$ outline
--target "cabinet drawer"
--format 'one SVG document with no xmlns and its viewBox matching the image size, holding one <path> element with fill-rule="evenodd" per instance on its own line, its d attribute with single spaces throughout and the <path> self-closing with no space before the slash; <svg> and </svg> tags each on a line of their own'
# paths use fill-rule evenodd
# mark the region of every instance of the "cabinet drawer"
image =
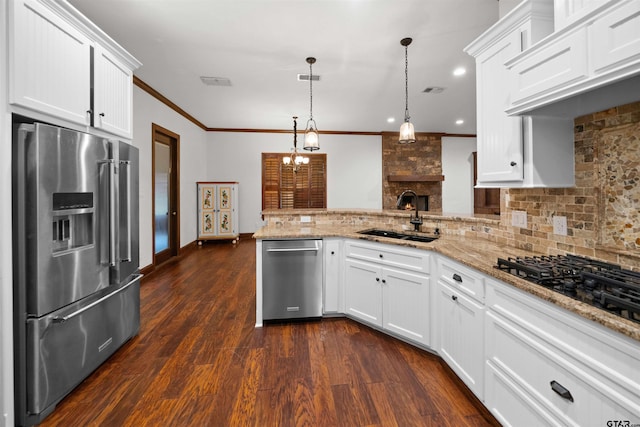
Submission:
<svg viewBox="0 0 640 427">
<path fill-rule="evenodd" d="M 487 366 L 491 365 L 527 393 L 528 398 L 537 406 L 554 415 L 566 425 L 606 425 L 607 419 L 640 419 L 640 373 L 637 368 L 640 364 L 640 344 L 545 301 L 527 294 L 515 288 L 489 279 L 487 283 L 486 339 Z M 563 398 L 552 389 L 551 381 L 556 381 L 571 393 L 573 401 Z"/>
<path fill-rule="evenodd" d="M 485 399 L 484 404 L 499 422 L 502 426 L 556 426 L 564 424 L 542 407 L 508 375 L 504 373 L 495 367 L 490 363 L 486 363 L 486 381 Z"/>
<path fill-rule="evenodd" d="M 516 60 L 512 63 L 507 63 L 507 67 L 512 70 L 512 91 L 513 97 L 512 106 L 516 106 L 521 103 L 547 94 L 553 91 L 563 89 L 568 86 L 588 78 L 588 65 L 586 43 L 587 32 L 585 28 L 579 28 L 562 39 L 558 39 L 533 53 Z"/>
<path fill-rule="evenodd" d="M 623 3 L 595 21 L 589 28 L 590 54 L 593 70 L 596 75 L 623 66 L 627 66 L 640 61 L 640 1 L 628 1 Z"/>
<path fill-rule="evenodd" d="M 592 371 L 584 370 L 572 359 L 518 325 L 491 312 L 487 312 L 486 348 L 488 362 L 487 366 L 499 372 L 521 388 L 534 407 L 542 408 L 541 413 L 549 412 L 564 425 L 606 425 L 606 420 L 619 419 L 637 420 L 640 415 L 640 405 L 637 397 L 596 377 Z"/>
<path fill-rule="evenodd" d="M 571 361 L 582 370 L 587 372 L 600 382 L 611 384 L 611 387 L 623 386 L 625 391 L 621 393 L 630 396 L 636 396 L 636 401 L 640 403 L 640 343 L 624 336 L 618 334 L 599 324 L 588 320 L 548 302 L 528 294 L 514 287 L 489 279 L 486 286 L 486 306 L 488 310 L 528 331 L 537 340 L 551 347 L 564 358 Z"/>
<path fill-rule="evenodd" d="M 373 262 L 377 263 L 381 265 L 394 267 L 421 273 L 429 273 L 430 267 L 430 253 L 416 249 L 409 249 L 398 247 L 391 245 L 366 242 L 352 241 L 347 241 L 345 245 L 345 251 L 346 257 Z"/>
<path fill-rule="evenodd" d="M 455 289 L 480 302 L 484 302 L 485 294 L 483 277 L 479 274 L 468 268 L 443 256 L 438 256 L 438 276 L 441 281 L 451 286 Z"/>
</svg>

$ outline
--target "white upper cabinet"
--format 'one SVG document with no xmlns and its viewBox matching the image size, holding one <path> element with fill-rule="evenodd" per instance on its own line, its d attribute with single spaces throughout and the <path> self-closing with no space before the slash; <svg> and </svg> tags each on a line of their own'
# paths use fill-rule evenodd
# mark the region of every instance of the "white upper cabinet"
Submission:
<svg viewBox="0 0 640 427">
<path fill-rule="evenodd" d="M 94 114 L 94 126 L 118 135 L 130 137 L 132 126 L 132 89 L 133 71 L 121 62 L 108 51 L 98 46 L 94 52 Z"/>
<path fill-rule="evenodd" d="M 589 49 L 589 55 L 591 62 L 593 75 L 600 75 L 611 72 L 615 74 L 619 70 L 624 73 L 625 68 L 629 68 L 628 72 L 640 73 L 640 2 L 636 1 L 623 2 L 609 9 L 601 15 L 588 27 Z"/>
<path fill-rule="evenodd" d="M 508 72 L 504 65 L 506 61 L 520 52 L 522 31 L 515 30 L 498 40 L 484 52 L 476 58 L 477 92 L 477 120 L 478 144 L 481 148 L 477 154 L 478 170 L 477 179 L 479 183 L 500 181 L 520 181 L 524 178 L 523 165 L 522 117 L 507 117 L 503 110 L 510 104 L 510 94 L 508 90 L 504 90 L 504 82 L 508 80 Z"/>
<path fill-rule="evenodd" d="M 477 122 L 477 188 L 571 187 L 575 184 L 574 171 L 573 122 L 569 119 L 509 116 L 505 111 L 512 103 L 514 94 L 509 86 L 514 74 L 504 64 L 553 31 L 553 10 L 551 0 L 530 0 L 523 2 L 468 46 L 464 50 L 476 58 Z"/>
<path fill-rule="evenodd" d="M 560 17 L 560 27 L 551 35 L 508 61 L 506 65 L 513 75 L 511 91 L 513 95 L 510 106 L 506 109 L 508 114 L 530 114 L 534 115 L 574 117 L 637 101 L 637 88 L 640 83 L 640 0 L 579 1 L 576 6 L 569 0 L 557 1 L 556 12 Z"/>
<path fill-rule="evenodd" d="M 89 125 L 91 120 L 90 109 L 90 58 L 91 40 L 51 10 L 38 2 L 29 0 L 9 2 L 9 6 L 13 8 L 10 20 L 11 30 L 9 56 L 10 71 L 9 102 L 18 105 L 82 125 Z"/>
<path fill-rule="evenodd" d="M 17 112 L 28 115 L 31 111 L 85 127 L 93 127 L 128 139 L 132 137 L 132 86 L 133 70 L 142 65 L 66 1 L 40 0 L 17 0 L 10 3 L 9 30 L 9 103 L 18 107 Z"/>
<path fill-rule="evenodd" d="M 606 3 L 609 0 L 554 0 L 554 30 L 558 31 L 563 28 L 580 19 L 590 12 Z"/>
</svg>

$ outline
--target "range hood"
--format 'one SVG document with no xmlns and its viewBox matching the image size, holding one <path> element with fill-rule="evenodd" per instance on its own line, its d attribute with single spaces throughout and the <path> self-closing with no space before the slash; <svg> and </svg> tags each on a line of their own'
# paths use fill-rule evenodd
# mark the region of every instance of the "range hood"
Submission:
<svg viewBox="0 0 640 427">
<path fill-rule="evenodd" d="M 550 102 L 531 109 L 512 113 L 511 109 L 506 111 L 511 115 L 525 115 L 542 117 L 573 118 L 631 103 L 640 101 L 640 74 L 635 76 L 618 81 L 613 82 L 609 82 L 599 87 L 568 95 L 567 97 L 560 99 L 555 99 Z"/>
<path fill-rule="evenodd" d="M 617 0 L 602 3 L 580 18 L 560 28 L 505 63 L 511 74 L 511 104 L 505 111 L 510 115 L 525 115 L 572 118 L 640 100 L 640 2 L 633 0 Z"/>
</svg>

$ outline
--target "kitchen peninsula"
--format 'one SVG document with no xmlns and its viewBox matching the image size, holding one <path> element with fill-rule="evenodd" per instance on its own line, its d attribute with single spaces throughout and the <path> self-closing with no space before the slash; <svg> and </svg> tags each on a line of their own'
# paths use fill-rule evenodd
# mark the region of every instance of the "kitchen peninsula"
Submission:
<svg viewBox="0 0 640 427">
<path fill-rule="evenodd" d="M 513 286 L 636 340 L 640 341 L 640 324 L 608 313 L 517 277 L 495 267 L 498 258 L 515 257 L 528 257 L 540 254 L 507 245 L 508 240 L 501 231 L 499 217 L 492 215 L 465 216 L 434 214 L 423 214 L 422 234 L 433 235 L 435 230 L 439 229 L 439 237 L 435 242 L 425 243 L 359 234 L 358 231 L 374 228 L 380 228 L 388 230 L 403 230 L 403 226 L 408 226 L 411 213 L 407 211 L 347 209 L 311 209 L 307 210 L 275 210 L 262 212 L 266 224 L 252 236 L 257 240 L 280 239 L 333 238 L 358 239 L 437 252 L 461 263 Z"/>
<path fill-rule="evenodd" d="M 265 226 L 256 232 L 256 326 L 262 326 L 262 241 L 282 239 L 322 239 L 324 243 L 324 316 L 343 315 L 439 355 L 502 424 L 532 425 L 542 419 L 551 424 L 586 425 L 596 420 L 640 419 L 640 323 L 603 310 L 495 267 L 498 259 L 546 255 L 510 245 L 508 228 L 495 216 L 464 217 L 424 213 L 420 235 L 438 238 L 428 243 L 359 234 L 372 228 L 415 234 L 408 228 L 411 212 L 397 210 L 317 209 L 264 211 Z"/>
</svg>

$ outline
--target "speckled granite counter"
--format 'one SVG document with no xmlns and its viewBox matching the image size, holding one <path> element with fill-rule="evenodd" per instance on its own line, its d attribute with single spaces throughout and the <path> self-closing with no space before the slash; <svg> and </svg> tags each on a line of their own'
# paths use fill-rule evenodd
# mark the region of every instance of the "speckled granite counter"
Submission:
<svg viewBox="0 0 640 427">
<path fill-rule="evenodd" d="M 310 225 L 298 224 L 290 226 L 281 224 L 262 227 L 252 236 L 257 239 L 306 238 L 318 238 L 337 237 L 359 239 L 435 251 L 506 283 L 510 284 L 522 290 L 566 309 L 587 319 L 591 320 L 640 342 L 640 325 L 634 322 L 614 315 L 607 312 L 527 281 L 495 268 L 498 257 L 521 256 L 531 256 L 536 254 L 531 252 L 492 242 L 482 238 L 444 234 L 436 241 L 429 243 L 412 242 L 388 238 L 362 235 L 356 232 L 373 227 L 365 225 Z"/>
</svg>

